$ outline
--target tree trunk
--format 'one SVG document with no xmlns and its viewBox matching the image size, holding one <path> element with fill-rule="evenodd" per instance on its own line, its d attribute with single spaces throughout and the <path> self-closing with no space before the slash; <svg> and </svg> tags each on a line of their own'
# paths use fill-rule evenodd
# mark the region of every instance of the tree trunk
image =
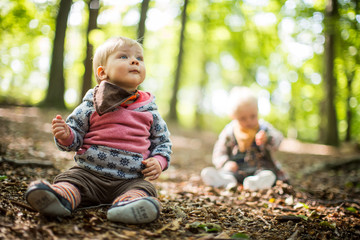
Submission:
<svg viewBox="0 0 360 240">
<path fill-rule="evenodd" d="M 65 83 L 63 70 L 64 52 L 64 45 L 67 26 L 67 21 L 70 10 L 72 4 L 72 0 L 61 0 L 59 9 L 56 21 L 56 27 L 53 48 L 51 64 L 50 72 L 49 77 L 49 83 L 46 97 L 41 105 L 47 107 L 53 107 L 63 109 L 65 109 L 64 97 L 65 87 Z"/>
<path fill-rule="evenodd" d="M 353 76 L 347 76 L 347 80 L 348 86 L 347 85 L 348 95 L 346 101 L 346 110 L 347 124 L 347 128 L 346 132 L 345 141 L 347 142 L 351 141 L 352 136 L 351 136 L 352 118 L 353 120 L 352 108 L 351 110 L 350 100 L 352 96 L 352 84 Z"/>
<path fill-rule="evenodd" d="M 177 110 L 177 97 L 178 93 L 182 67 L 183 55 L 184 36 L 185 26 L 186 28 L 187 14 L 187 7 L 189 0 L 184 0 L 184 4 L 182 14 L 182 22 L 180 35 L 179 48 L 179 52 L 177 61 L 177 65 L 174 83 L 172 96 L 170 104 L 170 111 L 169 118 L 174 121 L 176 122 L 178 121 Z"/>
<path fill-rule="evenodd" d="M 199 130 L 203 129 L 204 121 L 204 112 L 203 110 L 204 106 L 203 102 L 208 82 L 208 75 L 206 69 L 207 64 L 210 60 L 208 52 L 204 49 L 207 49 L 209 44 L 207 34 L 208 30 L 208 26 L 209 20 L 206 11 L 203 14 L 203 20 L 204 18 L 202 32 L 203 37 L 202 42 L 202 49 L 203 47 L 201 62 L 202 60 L 202 69 L 199 86 L 199 91 L 197 95 L 198 96 L 196 100 L 197 101 L 196 105 L 195 120 L 195 128 Z"/>
<path fill-rule="evenodd" d="M 203 102 L 204 98 L 208 81 L 208 76 L 206 71 L 206 67 L 208 60 L 206 57 L 204 57 L 202 65 L 203 65 L 203 69 L 200 82 L 199 85 L 199 89 L 198 98 L 196 99 L 197 103 L 196 105 L 195 120 L 195 128 L 200 130 L 203 128 L 204 122 L 203 117 L 204 119 Z"/>
<path fill-rule="evenodd" d="M 347 91 L 348 93 L 346 105 L 347 127 L 345 139 L 346 142 L 350 142 L 352 139 L 352 133 L 351 131 L 353 123 L 354 115 L 353 111 L 350 104 L 350 99 L 352 98 L 353 94 L 353 81 L 355 78 L 356 71 L 356 67 L 353 68 L 350 63 L 350 67 L 346 68 L 348 72 L 346 75 L 347 77 Z M 359 31 L 359 29 L 356 18 L 352 20 L 351 21 L 350 19 L 352 28 L 356 31 Z M 360 13 L 360 2 L 355 0 L 354 2 L 355 8 L 355 13 L 358 14 Z M 358 53 L 355 57 L 354 55 L 355 66 L 359 66 L 360 64 L 360 56 Z M 347 62 L 346 59 L 345 62 Z"/>
<path fill-rule="evenodd" d="M 322 121 L 325 128 L 324 135 L 325 139 L 323 139 L 324 143 L 328 145 L 339 146 L 339 139 L 338 132 L 336 111 L 335 104 L 335 94 L 336 80 L 334 76 L 335 45 L 336 35 L 336 24 L 338 19 L 338 15 L 337 0 L 328 0 L 325 17 L 325 51 L 324 55 L 325 61 L 324 82 L 325 86 L 325 114 L 322 115 L 323 117 Z"/>
<path fill-rule="evenodd" d="M 93 46 L 89 41 L 89 35 L 91 31 L 97 28 L 97 20 L 99 9 L 99 0 L 90 0 L 88 4 L 89 18 L 87 32 L 86 37 L 87 41 L 86 48 L 86 57 L 84 61 L 85 71 L 83 78 L 83 82 L 82 89 L 81 97 L 85 96 L 86 92 L 92 87 L 92 78 L 93 74 L 92 61 L 91 59 L 93 54 Z M 81 101 L 82 98 L 79 100 Z"/>
<path fill-rule="evenodd" d="M 144 43 L 145 29 L 146 31 L 145 24 L 147 16 L 147 12 L 149 7 L 149 4 L 150 0 L 143 0 L 141 6 L 141 12 L 140 19 L 138 27 L 138 35 L 137 37 L 139 42 L 142 44 Z"/>
</svg>

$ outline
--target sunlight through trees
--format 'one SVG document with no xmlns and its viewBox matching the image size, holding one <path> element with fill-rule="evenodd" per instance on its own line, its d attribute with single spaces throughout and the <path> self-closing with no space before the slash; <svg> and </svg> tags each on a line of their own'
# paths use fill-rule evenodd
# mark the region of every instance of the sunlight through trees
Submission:
<svg viewBox="0 0 360 240">
<path fill-rule="evenodd" d="M 259 107 L 262 117 L 271 122 L 287 136 L 309 141 L 336 145 L 344 141 L 359 141 L 360 131 L 360 70 L 359 43 L 360 15 L 360 2 L 353 0 L 242 0 L 219 1 L 215 0 L 143 0 L 130 1 L 102 0 L 10 0 L 0 2 L 0 52 L 2 57 L 0 61 L 0 104 L 39 105 L 71 109 L 78 103 L 86 90 L 96 84 L 92 76 L 91 63 L 92 51 L 110 36 L 122 35 L 143 41 L 147 68 L 147 78 L 141 87 L 155 94 L 161 113 L 184 126 L 220 131 L 228 120 L 225 109 L 228 91 L 235 85 L 249 86 L 259 94 Z"/>
</svg>

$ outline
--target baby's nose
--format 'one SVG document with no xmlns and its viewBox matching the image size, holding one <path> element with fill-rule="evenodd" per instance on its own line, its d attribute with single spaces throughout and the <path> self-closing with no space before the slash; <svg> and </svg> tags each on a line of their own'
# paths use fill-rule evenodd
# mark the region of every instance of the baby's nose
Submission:
<svg viewBox="0 0 360 240">
<path fill-rule="evenodd" d="M 139 61 L 135 58 L 133 60 L 132 58 L 131 64 L 133 65 L 136 64 L 134 65 L 139 65 Z"/>
</svg>

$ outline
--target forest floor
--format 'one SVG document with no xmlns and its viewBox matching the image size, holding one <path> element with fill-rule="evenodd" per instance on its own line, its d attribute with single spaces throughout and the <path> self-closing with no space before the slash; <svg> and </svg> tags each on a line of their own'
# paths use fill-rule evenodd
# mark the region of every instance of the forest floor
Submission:
<svg viewBox="0 0 360 240">
<path fill-rule="evenodd" d="M 51 181 L 55 175 L 71 166 L 73 153 L 61 152 L 54 145 L 50 130 L 50 123 L 56 112 L 49 110 L 45 111 L 37 108 L 0 107 L 0 239 L 231 239 L 360 239 L 360 153 L 354 146 L 335 148 L 322 145 L 300 143 L 298 141 L 286 139 L 275 156 L 290 176 L 291 185 L 279 182 L 271 189 L 253 192 L 240 188 L 229 190 L 205 187 L 199 176 L 201 169 L 211 165 L 211 156 L 212 148 L 217 136 L 213 133 L 182 129 L 176 126 L 168 125 L 172 134 L 173 152 L 171 167 L 161 175 L 160 179 L 154 182 L 163 206 L 160 218 L 153 223 L 140 225 L 118 224 L 107 221 L 106 216 L 107 206 L 77 210 L 71 217 L 55 218 L 42 216 L 33 210 L 24 200 L 24 194 L 30 181 L 41 178 Z"/>
</svg>

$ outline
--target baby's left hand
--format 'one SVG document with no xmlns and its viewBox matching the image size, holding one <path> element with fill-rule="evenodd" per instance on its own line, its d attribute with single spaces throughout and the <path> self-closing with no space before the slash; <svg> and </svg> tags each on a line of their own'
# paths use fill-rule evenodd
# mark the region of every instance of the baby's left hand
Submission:
<svg viewBox="0 0 360 240">
<path fill-rule="evenodd" d="M 265 144 L 267 141 L 267 136 L 265 131 L 263 130 L 260 131 L 256 134 L 255 139 L 256 145 L 260 146 Z"/>
<path fill-rule="evenodd" d="M 142 162 L 146 167 L 142 172 L 145 177 L 149 177 L 149 180 L 156 180 L 160 175 L 162 171 L 161 166 L 159 162 L 156 158 L 151 157 L 142 161 Z"/>
</svg>

